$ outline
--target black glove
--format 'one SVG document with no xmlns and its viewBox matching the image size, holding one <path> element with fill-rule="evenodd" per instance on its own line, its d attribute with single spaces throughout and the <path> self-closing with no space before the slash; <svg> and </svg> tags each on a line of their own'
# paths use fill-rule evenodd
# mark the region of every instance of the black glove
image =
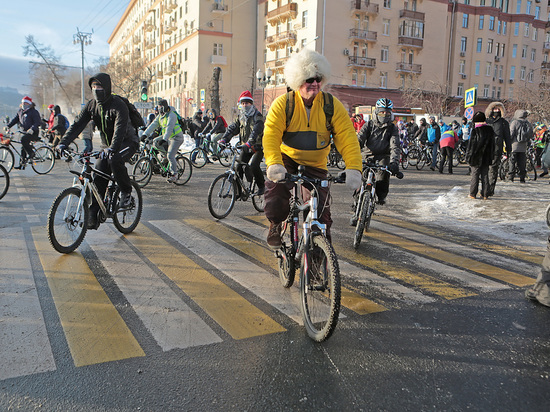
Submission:
<svg viewBox="0 0 550 412">
<path fill-rule="evenodd" d="M 58 152 L 62 154 L 67 148 L 68 147 L 64 144 L 59 144 L 58 146 L 57 144 L 56 150 L 57 148 Z"/>
<path fill-rule="evenodd" d="M 399 170 L 399 166 L 398 163 L 393 162 L 389 164 L 388 168 L 392 175 L 393 175 L 397 174 Z"/>
<path fill-rule="evenodd" d="M 100 154 L 100 159 L 105 160 L 105 159 L 109 159 L 111 158 L 113 154 L 113 150 L 109 147 L 110 148 L 105 148 Z"/>
<path fill-rule="evenodd" d="M 145 134 L 142 134 L 141 139 L 140 138 L 141 142 L 146 142 L 148 138 L 149 137 Z"/>
</svg>

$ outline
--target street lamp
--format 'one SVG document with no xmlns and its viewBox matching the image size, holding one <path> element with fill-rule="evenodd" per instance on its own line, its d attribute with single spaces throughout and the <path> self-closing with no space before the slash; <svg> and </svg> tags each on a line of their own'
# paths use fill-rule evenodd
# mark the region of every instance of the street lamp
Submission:
<svg viewBox="0 0 550 412">
<path fill-rule="evenodd" d="M 82 107 L 84 107 L 85 101 L 84 73 L 84 45 L 91 45 L 92 43 L 91 37 L 93 33 L 86 33 L 80 32 L 77 27 L 77 33 L 73 35 L 73 44 L 81 44 L 81 56 L 82 60 L 81 73 L 81 99 Z"/>
<path fill-rule="evenodd" d="M 258 85 L 262 88 L 262 100 L 261 111 L 263 115 L 264 113 L 264 98 L 265 88 L 269 83 L 271 78 L 273 74 L 272 69 L 268 68 L 265 74 L 259 68 L 256 74 L 256 77 L 258 81 Z"/>
</svg>

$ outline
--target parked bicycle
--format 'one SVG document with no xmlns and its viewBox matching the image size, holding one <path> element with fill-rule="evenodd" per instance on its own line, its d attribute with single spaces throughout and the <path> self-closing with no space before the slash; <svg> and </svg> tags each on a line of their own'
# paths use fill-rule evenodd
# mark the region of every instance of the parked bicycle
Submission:
<svg viewBox="0 0 550 412">
<path fill-rule="evenodd" d="M 203 135 L 201 132 L 198 136 L 202 138 L 201 144 L 190 152 L 190 160 L 194 167 L 201 168 L 208 162 L 212 163 L 213 162 L 209 159 L 213 156 L 215 156 L 222 166 L 226 167 L 230 165 L 231 154 L 231 145 L 228 150 L 226 145 L 222 150 L 221 146 L 218 154 L 214 154 L 210 142 L 210 134 Z"/>
<path fill-rule="evenodd" d="M 216 177 L 211 184 L 208 191 L 208 207 L 211 215 L 217 219 L 222 219 L 228 216 L 234 207 L 236 200 L 247 201 L 250 196 L 254 207 L 258 212 L 264 212 L 264 195 L 258 193 L 258 187 L 252 174 L 250 167 L 247 163 L 239 162 L 238 159 L 242 146 L 237 146 L 231 162 L 230 169 Z"/>
<path fill-rule="evenodd" d="M 8 190 L 10 185 L 10 179 L 8 171 L 0 164 L 0 200 L 4 197 Z"/>
<path fill-rule="evenodd" d="M 362 185 L 356 198 L 354 213 L 350 222 L 355 228 L 355 233 L 353 246 L 356 250 L 361 242 L 364 232 L 368 231 L 371 219 L 375 209 L 377 200 L 376 193 L 376 172 L 383 171 L 391 174 L 387 166 L 381 166 L 375 163 L 363 161 Z M 403 174 L 398 171 L 395 175 L 398 179 L 403 179 Z"/>
<path fill-rule="evenodd" d="M 75 250 L 82 242 L 86 234 L 90 217 L 89 207 L 94 197 L 100 207 L 98 218 L 98 223 L 103 223 L 110 217 L 118 231 L 125 234 L 132 232 L 137 226 L 140 220 L 142 212 L 142 196 L 140 188 L 136 182 L 132 182 L 131 202 L 128 207 L 120 208 L 119 203 L 121 196 L 121 191 L 113 177 L 93 167 L 90 158 L 98 158 L 101 152 L 97 151 L 90 154 L 79 155 L 79 160 L 82 166 L 82 171 L 69 170 L 76 176 L 73 181 L 73 186 L 65 189 L 56 197 L 49 211 L 47 227 L 49 240 L 54 249 L 61 253 L 69 253 Z M 92 173 L 108 180 L 107 189 L 103 198 L 99 195 L 97 187 L 92 177 Z"/>
<path fill-rule="evenodd" d="M 146 186 L 150 181 L 153 174 L 159 174 L 165 177 L 169 176 L 171 172 L 170 165 L 165 153 L 163 153 L 151 143 L 145 143 L 141 149 L 144 155 L 136 162 L 133 168 L 133 178 L 138 184 L 142 188 Z M 181 153 L 176 156 L 177 170 L 177 178 L 173 183 L 179 186 L 186 184 L 190 179 L 192 175 L 192 169 L 191 161 Z"/>
<path fill-rule="evenodd" d="M 331 145 L 331 148 L 327 158 L 327 166 L 330 167 L 336 167 L 341 170 L 345 170 L 345 163 L 341 155 L 338 151 L 334 145 Z"/>
<path fill-rule="evenodd" d="M 326 180 L 308 178 L 302 174 L 306 168 L 299 166 L 297 175 L 287 174 L 286 181 L 295 183 L 292 196 L 290 200 L 290 211 L 282 229 L 282 246 L 275 253 L 278 260 L 279 276 L 283 287 L 288 288 L 294 283 L 296 269 L 300 268 L 299 279 L 302 317 L 308 336 L 315 341 L 321 342 L 329 338 L 336 328 L 340 311 L 341 285 L 339 267 L 336 254 L 326 235 L 326 225 L 318 221 L 319 196 L 318 188 L 328 186 L 331 182 L 342 183 L 344 179 L 331 177 Z M 310 190 L 311 195 L 308 201 L 302 201 L 302 188 Z M 307 213 L 300 227 L 299 218 L 303 213 Z M 298 234 L 301 226 L 301 235 Z"/>
<path fill-rule="evenodd" d="M 22 164 L 22 169 L 24 169 L 26 165 L 30 163 L 34 171 L 38 174 L 46 174 L 50 172 L 54 166 L 55 162 L 55 152 L 47 145 L 46 145 L 41 142 L 30 142 L 34 148 L 34 156 L 31 158 L 27 157 L 25 161 Z M 5 135 L 0 134 L 0 162 L 6 169 L 9 173 L 14 168 L 15 158 L 14 151 L 20 159 L 23 150 L 22 146 L 20 152 L 14 145 L 14 143 L 22 144 L 20 140 L 19 141 L 14 139 L 14 132 L 9 132 Z M 24 132 L 18 131 L 19 135 Z M 36 144 L 39 147 L 34 147 Z"/>
</svg>

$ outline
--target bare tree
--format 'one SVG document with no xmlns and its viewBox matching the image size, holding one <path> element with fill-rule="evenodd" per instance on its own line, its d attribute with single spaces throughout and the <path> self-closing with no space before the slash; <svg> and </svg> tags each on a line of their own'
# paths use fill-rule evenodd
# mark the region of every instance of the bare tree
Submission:
<svg viewBox="0 0 550 412">
<path fill-rule="evenodd" d="M 124 56 L 112 58 L 104 69 L 110 74 L 112 82 L 112 91 L 129 99 L 138 100 L 142 80 L 150 84 L 154 74 L 153 69 L 147 66 L 144 58 L 138 53 L 133 53 L 128 57 Z"/>
<path fill-rule="evenodd" d="M 221 70 L 220 66 L 213 69 L 213 75 L 209 85 L 210 97 L 211 102 L 210 104 L 212 109 L 214 109 L 218 115 L 221 113 L 221 109 L 219 89 L 219 81 Z"/>
<path fill-rule="evenodd" d="M 456 115 L 457 110 L 456 109 L 460 107 L 460 101 L 446 93 L 446 86 L 447 85 L 430 81 L 429 82 L 415 83 L 414 82 L 402 90 L 403 101 L 406 106 L 413 107 L 421 107 L 428 113 L 442 115 Z"/>
</svg>

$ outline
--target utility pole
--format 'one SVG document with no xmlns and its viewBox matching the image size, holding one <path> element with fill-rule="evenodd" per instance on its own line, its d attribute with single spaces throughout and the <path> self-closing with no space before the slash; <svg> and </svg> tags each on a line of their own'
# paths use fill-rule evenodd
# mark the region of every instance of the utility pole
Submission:
<svg viewBox="0 0 550 412">
<path fill-rule="evenodd" d="M 82 61 L 81 68 L 81 105 L 82 103 L 81 109 L 85 103 L 85 97 L 84 74 L 84 45 L 91 45 L 92 43 L 91 37 L 93 33 L 86 33 L 80 32 L 77 26 L 77 33 L 73 35 L 73 44 L 81 44 L 81 57 Z"/>
</svg>

